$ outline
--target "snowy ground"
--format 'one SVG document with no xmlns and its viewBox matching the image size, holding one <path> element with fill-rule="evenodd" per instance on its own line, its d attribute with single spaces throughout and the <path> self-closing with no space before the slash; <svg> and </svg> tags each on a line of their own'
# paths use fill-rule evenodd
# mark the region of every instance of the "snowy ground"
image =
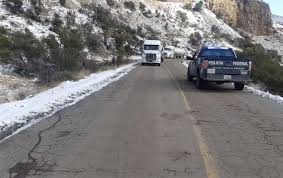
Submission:
<svg viewBox="0 0 283 178">
<path fill-rule="evenodd" d="M 283 104 L 283 97 L 276 95 L 274 95 L 268 92 L 268 91 L 266 92 L 261 90 L 258 86 L 251 84 L 250 85 L 246 85 L 245 87 L 245 91 L 249 92 L 255 95 L 259 96 L 263 98 L 267 98 L 268 99 L 276 102 L 280 104 Z M 190 61 L 183 61 L 182 64 L 187 67 L 188 67 Z"/>
<path fill-rule="evenodd" d="M 93 93 L 101 89 L 110 83 L 119 80 L 123 76 L 135 68 L 138 62 L 136 62 L 116 69 L 94 74 L 87 77 L 78 81 L 67 81 L 54 88 L 53 88 L 29 98 L 19 101 L 12 102 L 3 104 L 0 105 L 0 140 L 11 134 L 16 130 L 24 126 L 34 124 L 37 120 L 35 119 L 46 117 L 65 107 L 72 105 Z"/>
</svg>

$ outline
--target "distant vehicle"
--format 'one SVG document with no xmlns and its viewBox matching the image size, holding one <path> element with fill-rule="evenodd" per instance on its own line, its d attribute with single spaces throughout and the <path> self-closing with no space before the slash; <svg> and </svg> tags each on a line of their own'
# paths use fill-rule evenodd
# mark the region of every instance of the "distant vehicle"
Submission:
<svg viewBox="0 0 283 178">
<path fill-rule="evenodd" d="M 174 54 L 176 53 L 174 53 L 175 47 L 173 46 L 166 46 L 163 51 L 163 54 L 165 58 L 174 58 Z"/>
<path fill-rule="evenodd" d="M 237 58 L 236 54 L 233 49 L 229 48 L 221 47 L 214 47 L 204 46 L 195 53 L 193 57 L 187 57 L 187 59 L 191 61 L 188 67 L 187 78 L 188 81 L 192 81 L 195 76 L 196 78 L 196 87 L 200 89 L 204 87 L 207 82 L 215 82 L 218 84 L 233 82 L 236 90 L 243 90 L 245 84 L 250 81 L 251 72 L 252 64 L 250 60 Z"/>
<path fill-rule="evenodd" d="M 157 40 L 145 40 L 143 45 L 142 60 L 142 64 L 155 64 L 160 66 L 163 61 L 162 52 L 162 46 L 161 41 Z"/>
<path fill-rule="evenodd" d="M 188 50 L 185 48 L 175 47 L 174 52 L 175 58 L 186 58 L 188 55 Z"/>
</svg>

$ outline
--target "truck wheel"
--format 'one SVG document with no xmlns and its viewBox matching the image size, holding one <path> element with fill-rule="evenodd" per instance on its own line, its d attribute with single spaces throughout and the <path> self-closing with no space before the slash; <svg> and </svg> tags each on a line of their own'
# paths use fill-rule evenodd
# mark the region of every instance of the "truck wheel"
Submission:
<svg viewBox="0 0 283 178">
<path fill-rule="evenodd" d="M 238 82 L 234 82 L 234 88 L 237 90 L 243 90 L 245 85 L 242 83 Z"/>
<path fill-rule="evenodd" d="M 193 82 L 193 76 L 190 75 L 190 72 L 188 68 L 187 73 L 187 81 L 191 82 L 192 80 Z"/>
<path fill-rule="evenodd" d="M 198 71 L 197 75 L 196 86 L 198 89 L 203 89 L 205 85 L 205 80 L 204 82 L 202 78 L 201 80 L 200 74 Z"/>
</svg>

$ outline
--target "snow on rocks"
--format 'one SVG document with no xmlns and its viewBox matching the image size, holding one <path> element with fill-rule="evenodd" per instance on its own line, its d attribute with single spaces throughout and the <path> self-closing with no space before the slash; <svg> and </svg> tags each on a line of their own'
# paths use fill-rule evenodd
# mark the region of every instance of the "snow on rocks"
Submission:
<svg viewBox="0 0 283 178">
<path fill-rule="evenodd" d="M 10 129 L 14 130 L 25 125 L 29 123 L 33 120 L 37 119 L 51 115 L 57 111 L 74 104 L 79 101 L 93 93 L 101 89 L 110 83 L 118 80 L 136 67 L 137 63 L 133 63 L 116 69 L 110 70 L 103 72 L 92 74 L 85 78 L 78 81 L 67 81 L 54 88 L 48 90 L 26 99 L 9 103 L 1 104 L 0 107 L 0 140 L 7 136 L 11 134 Z"/>
</svg>

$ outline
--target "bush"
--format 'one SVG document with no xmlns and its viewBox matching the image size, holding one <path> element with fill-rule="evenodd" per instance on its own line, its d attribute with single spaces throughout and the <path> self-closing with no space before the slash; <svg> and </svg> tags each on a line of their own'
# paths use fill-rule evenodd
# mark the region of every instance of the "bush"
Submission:
<svg viewBox="0 0 283 178">
<path fill-rule="evenodd" d="M 131 10 L 131 11 L 135 11 L 136 10 L 135 5 L 135 3 L 131 1 L 125 1 L 124 4 L 125 8 L 127 8 Z"/>
<path fill-rule="evenodd" d="M 278 60 L 281 57 L 274 52 L 270 51 L 266 51 L 261 45 L 257 44 L 252 44 L 252 42 L 248 39 L 238 39 L 237 42 L 239 47 L 243 49 L 243 51 L 242 52 L 238 52 L 238 56 L 240 57 L 247 58 L 251 59 L 253 63 L 252 74 L 252 78 L 253 82 L 258 83 L 264 84 L 267 89 L 268 90 L 276 94 L 283 96 L 283 68 L 279 65 Z"/>
<path fill-rule="evenodd" d="M 111 7 L 115 6 L 115 1 L 113 0 L 106 0 L 107 4 Z"/>
<path fill-rule="evenodd" d="M 33 7 L 34 11 L 36 15 L 40 15 L 40 14 L 42 11 L 42 5 L 41 0 L 30 0 L 31 4 Z"/>
<path fill-rule="evenodd" d="M 25 17 L 29 18 L 29 19 L 39 22 L 40 20 L 40 18 L 38 14 L 36 14 L 36 12 L 31 8 L 27 9 L 24 13 Z"/>
<path fill-rule="evenodd" d="M 22 6 L 23 4 L 22 0 L 4 0 L 3 3 L 8 9 L 10 12 L 15 13 L 19 13 L 23 12 Z"/>
<path fill-rule="evenodd" d="M 180 11 L 177 11 L 177 14 L 179 18 L 180 18 L 183 23 L 185 23 L 188 19 L 187 15 L 185 15 L 187 14 Z"/>
<path fill-rule="evenodd" d="M 200 33 L 198 32 L 194 32 L 196 33 L 191 34 L 189 38 L 190 39 L 189 44 L 190 42 L 193 46 L 197 46 L 201 45 L 202 41 L 202 37 Z"/>
<path fill-rule="evenodd" d="M 24 33 L 20 32 L 16 32 L 11 35 L 11 57 L 9 62 L 14 66 L 16 70 L 15 71 L 20 74 L 29 76 L 33 76 L 39 73 L 43 67 L 41 66 L 46 64 L 42 61 L 46 61 L 47 56 L 45 55 L 47 54 L 46 50 L 41 42 L 35 38 L 31 32 L 27 31 Z"/>
<path fill-rule="evenodd" d="M 146 5 L 141 2 L 139 4 L 139 8 L 141 12 L 144 12 L 146 9 Z"/>
<path fill-rule="evenodd" d="M 78 30 L 75 30 L 64 28 L 59 32 L 59 37 L 61 42 L 63 45 L 63 51 L 61 59 L 62 60 L 56 61 L 60 70 L 75 70 L 79 68 L 80 67 L 79 65 L 82 59 L 81 58 L 81 52 L 83 47 L 83 43 L 82 39 L 81 34 Z"/>
<path fill-rule="evenodd" d="M 0 34 L 0 62 L 5 63 L 7 63 L 10 59 L 11 55 L 10 57 L 12 51 L 11 50 L 11 43 L 10 39 L 7 38 L 6 35 Z"/>
<path fill-rule="evenodd" d="M 74 13 L 72 11 L 68 11 L 67 14 L 66 19 L 66 23 L 68 27 L 73 26 L 75 25 L 75 21 L 76 17 Z"/>
<path fill-rule="evenodd" d="M 59 4 L 62 6 L 65 6 L 66 4 L 66 0 L 59 0 Z"/>
<path fill-rule="evenodd" d="M 220 34 L 220 31 L 219 27 L 218 27 L 215 25 L 214 24 L 211 28 L 212 33 L 216 34 Z"/>
<path fill-rule="evenodd" d="M 91 4 L 86 7 L 94 12 L 94 14 L 92 18 L 96 21 L 97 21 L 99 25 L 100 25 L 103 30 L 107 30 L 113 28 L 117 23 L 117 21 L 113 17 L 111 13 L 109 13 L 109 11 L 102 6 L 101 5 Z"/>
<path fill-rule="evenodd" d="M 57 13 L 55 13 L 53 18 L 52 25 L 50 28 L 51 31 L 55 32 L 59 32 L 61 30 L 63 23 L 63 22 L 60 17 Z"/>
<path fill-rule="evenodd" d="M 188 4 L 185 4 L 183 8 L 187 10 L 192 10 L 192 4 L 190 3 L 186 3 Z"/>
<path fill-rule="evenodd" d="M 103 39 L 99 38 L 101 37 L 95 34 L 89 33 L 88 35 L 87 33 L 86 40 L 86 45 L 88 48 L 89 49 L 94 52 L 96 52 L 101 48 L 102 48 L 103 45 L 102 40 Z"/>
<path fill-rule="evenodd" d="M 202 2 L 204 1 L 199 1 L 193 8 L 193 10 L 198 12 L 202 11 L 204 3 Z"/>
<path fill-rule="evenodd" d="M 150 18 L 154 17 L 153 16 L 152 12 L 149 10 L 145 11 L 142 12 L 144 13 L 142 13 L 145 17 Z"/>
</svg>

